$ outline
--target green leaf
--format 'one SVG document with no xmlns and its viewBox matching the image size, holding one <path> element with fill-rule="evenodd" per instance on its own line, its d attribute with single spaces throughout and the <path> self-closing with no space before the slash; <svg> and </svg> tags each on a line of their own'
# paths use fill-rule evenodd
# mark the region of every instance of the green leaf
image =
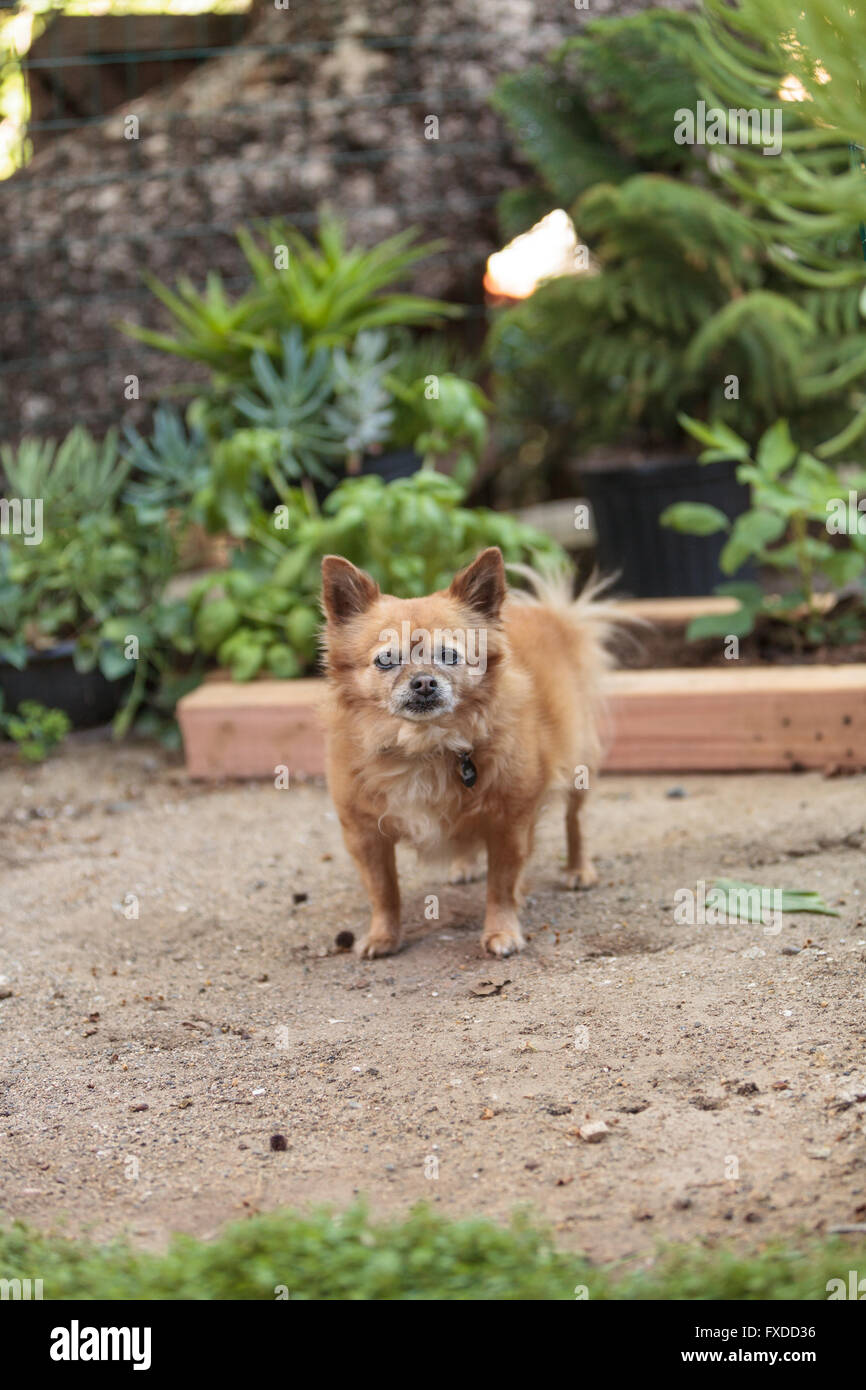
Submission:
<svg viewBox="0 0 866 1390">
<path fill-rule="evenodd" d="M 713 427 L 715 442 L 712 448 L 699 454 L 699 461 L 707 463 L 726 458 L 738 461 L 746 461 L 750 456 L 750 449 L 748 444 L 723 422 L 719 421 Z"/>
<path fill-rule="evenodd" d="M 707 447 L 715 447 L 718 442 L 714 430 L 707 424 L 692 418 L 683 413 L 678 413 L 677 419 L 682 428 Z"/>
<path fill-rule="evenodd" d="M 730 613 L 722 614 L 706 614 L 693 619 L 687 627 L 686 636 L 688 641 L 695 641 L 713 638 L 724 639 L 730 636 L 743 637 L 748 636 L 755 627 L 755 614 L 751 609 L 741 608 Z"/>
<path fill-rule="evenodd" d="M 714 591 L 716 595 L 736 598 L 743 607 L 754 612 L 760 610 L 764 603 L 764 593 L 762 587 L 757 583 L 750 581 L 727 581 L 715 587 Z"/>
<path fill-rule="evenodd" d="M 321 622 L 320 616 L 316 610 L 306 605 L 297 605 L 286 619 L 286 633 L 293 648 L 307 656 L 312 656 L 316 648 L 316 641 Z"/>
<path fill-rule="evenodd" d="M 797 446 L 791 438 L 788 422 L 783 419 L 776 422 L 761 438 L 756 454 L 756 462 L 761 472 L 771 479 L 775 479 L 793 463 L 797 456 L 798 450 Z"/>
<path fill-rule="evenodd" d="M 289 550 L 287 554 L 280 560 L 274 572 L 274 582 L 291 590 L 297 588 L 305 574 L 310 568 L 313 563 L 309 546 L 298 546 Z"/>
<path fill-rule="evenodd" d="M 836 589 L 841 589 L 852 583 L 861 576 L 866 568 L 866 554 L 851 549 L 836 551 L 823 561 L 822 568 L 825 575 Z"/>
<path fill-rule="evenodd" d="M 24 700 L 19 706 L 17 713 L 9 716 L 3 721 L 7 735 L 17 743 L 20 756 L 27 762 L 41 762 L 51 749 L 65 738 L 71 727 L 71 722 L 65 712 L 54 708 L 48 708 L 34 700 Z"/>
<path fill-rule="evenodd" d="M 740 568 L 746 561 L 754 556 L 761 556 L 767 545 L 781 536 L 787 530 L 787 522 L 785 518 L 766 511 L 754 510 L 743 514 L 735 520 L 730 537 L 721 554 L 720 566 L 724 573 L 731 574 Z"/>
<path fill-rule="evenodd" d="M 787 484 L 764 480 L 760 474 L 754 482 L 752 501 L 755 508 L 777 513 L 788 518 L 803 513 L 805 508 L 803 497 L 798 495 Z M 738 475 L 744 470 L 738 470 Z M 746 481 L 741 477 L 739 481 Z"/>
<path fill-rule="evenodd" d="M 286 644 L 275 643 L 267 648 L 266 664 L 270 672 L 279 679 L 295 679 L 301 675 L 301 665 L 295 652 Z"/>
<path fill-rule="evenodd" d="M 108 643 L 99 648 L 98 665 L 102 674 L 107 680 L 112 681 L 128 676 L 134 672 L 136 663 L 126 658 L 122 649 Z"/>
<path fill-rule="evenodd" d="M 750 457 L 749 445 L 723 422 L 717 421 L 710 426 L 681 413 L 676 417 L 681 426 L 701 443 L 705 444 L 714 457 L 727 458 L 745 461 Z M 705 462 L 713 461 L 706 454 L 701 454 L 698 461 Z"/>
<path fill-rule="evenodd" d="M 246 682 L 252 680 L 260 671 L 264 658 L 264 645 L 250 640 L 237 650 L 231 665 L 231 673 L 234 680 L 240 682 Z"/>
<path fill-rule="evenodd" d="M 230 598 L 224 597 L 205 603 L 196 616 L 194 627 L 198 645 L 203 652 L 210 654 L 216 651 L 237 625 L 240 616 L 238 607 Z"/>
<path fill-rule="evenodd" d="M 726 909 L 731 918 L 753 922 L 765 922 L 768 911 L 780 910 L 787 913 L 808 912 L 839 917 L 839 912 L 829 907 L 816 890 L 780 889 L 732 879 L 717 879 L 712 887 L 723 895 Z"/>
<path fill-rule="evenodd" d="M 0 640 L 0 659 L 7 662 L 18 670 L 23 670 L 27 667 L 29 653 L 26 642 L 22 639 Z"/>
<path fill-rule="evenodd" d="M 730 522 L 726 515 L 714 506 L 702 503 L 681 502 L 673 504 L 664 510 L 659 519 L 659 524 L 682 533 L 703 536 L 707 536 L 730 529 Z"/>
</svg>

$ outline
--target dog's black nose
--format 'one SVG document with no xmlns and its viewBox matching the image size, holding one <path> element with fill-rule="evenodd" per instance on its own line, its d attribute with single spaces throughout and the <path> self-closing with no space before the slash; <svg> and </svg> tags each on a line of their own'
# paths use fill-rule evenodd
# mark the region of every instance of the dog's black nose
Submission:
<svg viewBox="0 0 866 1390">
<path fill-rule="evenodd" d="M 424 696 L 433 695 L 438 689 L 438 682 L 434 675 L 416 675 L 410 682 L 410 689 L 415 693 Z"/>
</svg>

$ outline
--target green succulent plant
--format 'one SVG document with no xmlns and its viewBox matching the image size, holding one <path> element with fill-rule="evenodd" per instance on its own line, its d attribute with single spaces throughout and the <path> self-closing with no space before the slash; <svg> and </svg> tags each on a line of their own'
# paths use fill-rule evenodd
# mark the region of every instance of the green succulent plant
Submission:
<svg viewBox="0 0 866 1390">
<path fill-rule="evenodd" d="M 109 430 L 102 441 L 97 441 L 84 426 L 75 426 L 59 444 L 54 440 L 26 437 L 15 447 L 7 445 L 0 446 L 0 462 L 8 496 L 42 500 L 45 512 L 59 518 L 109 510 L 116 502 L 127 479 L 130 464 L 118 453 L 118 435 L 116 429 Z"/>
<path fill-rule="evenodd" d="M 211 272 L 201 293 L 188 278 L 180 279 L 174 291 L 151 276 L 146 283 L 175 321 L 175 336 L 128 322 L 120 325 L 126 333 L 149 346 L 209 367 L 220 386 L 249 382 L 251 357 L 257 350 L 278 361 L 283 334 L 297 327 L 310 349 L 350 345 L 362 330 L 429 325 L 462 315 L 461 307 L 393 289 L 419 261 L 442 249 L 442 243 L 418 244 L 415 230 L 405 230 L 369 249 L 347 247 L 340 222 L 325 211 L 321 216 L 315 243 L 286 223 L 274 222 L 257 236 L 243 228 L 237 238 L 251 274 L 251 285 L 237 298 L 231 300 L 218 273 Z"/>
<path fill-rule="evenodd" d="M 337 476 L 337 463 L 346 457 L 347 443 L 330 412 L 334 401 L 335 385 L 331 352 L 323 348 L 309 351 L 297 326 L 282 336 L 280 361 L 275 365 L 264 351 L 256 350 L 250 359 L 254 386 L 234 394 L 227 407 L 210 412 L 205 404 L 203 419 L 212 436 L 211 478 L 199 498 L 212 529 L 218 529 L 221 522 L 238 536 L 247 535 L 261 508 L 262 482 L 268 482 L 278 497 L 285 499 L 289 486 L 308 477 L 329 485 Z"/>
<path fill-rule="evenodd" d="M 359 332 L 371 329 L 420 326 L 463 315 L 459 306 L 393 289 L 418 262 L 444 249 L 444 241 L 418 244 L 416 229 L 409 228 L 386 239 L 369 249 L 347 247 L 342 222 L 326 209 L 320 214 L 316 244 L 286 222 L 274 222 L 265 230 L 263 247 L 253 234 L 243 228 L 237 236 L 259 292 L 265 299 L 270 324 L 278 333 L 285 325 L 299 324 L 311 346 L 348 346 Z M 285 246 L 287 264 L 278 268 L 273 250 Z"/>
<path fill-rule="evenodd" d="M 388 387 L 388 374 L 397 361 L 397 354 L 387 355 L 387 335 L 382 331 L 366 330 L 358 334 L 351 349 L 335 348 L 333 354 L 335 401 L 326 414 L 329 424 L 346 443 L 349 471 L 355 471 L 363 454 L 370 450 L 380 449 L 389 439 L 395 416 L 392 391 Z"/>
<path fill-rule="evenodd" d="M 4 712 L 2 691 L 0 693 L 0 731 L 17 744 L 20 755 L 25 761 L 34 763 L 43 761 L 52 749 L 62 742 L 71 729 L 71 723 L 67 715 L 61 710 L 46 707 L 38 702 L 30 700 L 21 701 L 15 714 Z"/>
<path fill-rule="evenodd" d="M 165 601 L 164 592 L 177 560 L 177 542 L 151 497 L 135 506 L 125 496 L 131 460 L 120 456 L 115 430 L 99 442 L 79 426 L 58 445 L 53 441 L 25 441 L 17 450 L 5 449 L 3 460 L 8 489 L 44 497 L 43 534 L 38 544 L 30 544 L 26 536 L 14 533 L 0 536 L 0 660 L 24 670 L 33 652 L 73 641 L 75 667 L 82 672 L 98 667 L 107 680 L 126 680 L 130 685 L 116 727 L 127 728 L 150 688 L 154 689 L 184 644 L 184 609 Z M 159 432 L 162 441 L 173 432 L 163 423 Z"/>
<path fill-rule="evenodd" d="M 143 477 L 136 478 L 128 484 L 125 495 L 144 521 L 159 521 L 167 509 L 184 507 L 206 484 L 210 475 L 207 441 L 203 431 L 195 425 L 188 430 L 177 411 L 160 405 L 155 411 L 152 434 L 146 439 L 132 425 L 126 428 L 127 447 L 125 455 L 132 470 Z"/>
</svg>

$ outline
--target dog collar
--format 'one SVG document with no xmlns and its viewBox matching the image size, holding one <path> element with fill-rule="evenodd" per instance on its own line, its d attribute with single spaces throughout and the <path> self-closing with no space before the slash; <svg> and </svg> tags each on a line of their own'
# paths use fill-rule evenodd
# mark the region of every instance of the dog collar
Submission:
<svg viewBox="0 0 866 1390">
<path fill-rule="evenodd" d="M 468 788 L 472 788 L 477 780 L 477 771 L 469 752 L 463 752 L 458 754 L 459 768 L 459 775 L 464 785 Z"/>
</svg>

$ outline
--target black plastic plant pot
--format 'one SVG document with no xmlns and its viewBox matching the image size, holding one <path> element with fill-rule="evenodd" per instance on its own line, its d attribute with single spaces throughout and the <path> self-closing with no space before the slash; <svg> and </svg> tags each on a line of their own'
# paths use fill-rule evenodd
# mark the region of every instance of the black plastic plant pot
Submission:
<svg viewBox="0 0 866 1390">
<path fill-rule="evenodd" d="M 582 488 L 592 508 L 597 535 L 597 565 L 602 574 L 620 573 L 613 592 L 638 598 L 702 596 L 712 593 L 715 586 L 730 577 L 720 571 L 719 558 L 727 538 L 724 532 L 705 537 L 685 535 L 659 525 L 659 517 L 673 502 L 692 501 L 715 506 L 732 520 L 749 508 L 749 487 L 736 481 L 734 461 L 721 461 L 703 465 L 682 457 L 674 459 L 650 458 L 627 467 L 618 466 L 581 471 Z M 737 578 L 749 577 L 740 569 Z"/>
<path fill-rule="evenodd" d="M 360 475 L 377 475 L 387 483 L 410 476 L 417 472 L 422 464 L 422 457 L 411 448 L 376 454 L 369 453 L 362 455 Z M 360 476 L 357 474 L 344 474 L 331 485 L 314 483 L 314 491 L 319 504 L 345 477 Z"/>
<path fill-rule="evenodd" d="M 388 482 L 411 476 L 420 469 L 422 462 L 421 456 L 410 448 L 395 450 L 377 455 L 367 454 L 362 457 L 361 474 L 376 474 Z"/>
<path fill-rule="evenodd" d="M 69 641 L 45 650 L 29 652 L 27 665 L 22 671 L 0 659 L 0 687 L 6 712 L 13 712 L 23 701 L 33 700 L 47 707 L 64 711 L 76 728 L 87 728 L 109 723 L 116 713 L 129 686 L 129 679 L 108 681 L 98 668 L 85 672 L 77 672 L 73 659 L 75 644 Z"/>
</svg>

